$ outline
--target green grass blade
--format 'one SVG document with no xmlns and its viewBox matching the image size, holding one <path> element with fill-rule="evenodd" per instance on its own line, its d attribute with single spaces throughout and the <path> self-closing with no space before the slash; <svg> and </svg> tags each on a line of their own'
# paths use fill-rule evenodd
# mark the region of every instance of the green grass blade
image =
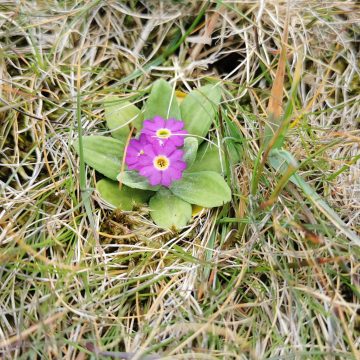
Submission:
<svg viewBox="0 0 360 360">
<path fill-rule="evenodd" d="M 290 177 L 290 181 L 294 184 L 301 189 L 308 199 L 325 215 L 328 220 L 357 246 L 360 246 L 360 239 L 355 232 L 349 229 L 346 225 L 334 211 L 322 198 L 300 175 L 295 174 Z M 273 150 L 269 159 L 271 166 L 277 170 L 283 173 L 287 170 L 284 164 L 288 165 L 294 163 L 296 164 L 296 161 L 290 153 L 284 150 Z"/>
</svg>

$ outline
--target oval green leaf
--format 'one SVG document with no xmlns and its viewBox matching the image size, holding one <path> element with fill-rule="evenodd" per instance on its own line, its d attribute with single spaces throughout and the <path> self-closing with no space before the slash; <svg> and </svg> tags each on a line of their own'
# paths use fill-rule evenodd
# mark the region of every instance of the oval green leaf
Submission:
<svg viewBox="0 0 360 360">
<path fill-rule="evenodd" d="M 83 136 L 82 138 L 84 158 L 85 163 L 112 180 L 116 180 L 116 179 L 121 167 L 122 157 L 125 145 L 123 141 L 109 137 L 99 136 Z M 73 145 L 77 153 L 79 154 L 79 142 L 77 139 Z"/>
<path fill-rule="evenodd" d="M 203 172 L 189 173 L 184 173 L 182 179 L 173 183 L 170 188 L 172 193 L 190 204 L 194 204 L 209 208 L 223 205 L 231 200 L 231 190 L 221 175 L 215 172 L 207 171 L 201 171 Z"/>
<path fill-rule="evenodd" d="M 197 156 L 193 164 L 187 171 L 191 172 L 208 171 L 213 171 L 218 173 L 222 173 L 222 161 L 220 157 L 221 153 L 218 147 L 210 143 L 206 142 L 206 143 L 201 144 L 198 151 Z"/>
<path fill-rule="evenodd" d="M 119 189 L 119 183 L 108 179 L 103 179 L 96 183 L 96 188 L 100 195 L 102 199 L 109 203 L 115 207 L 123 210 L 128 211 L 133 209 L 134 205 L 139 204 L 144 204 L 148 200 L 152 193 L 148 191 L 139 190 L 130 188 L 124 185 Z"/>
<path fill-rule="evenodd" d="M 115 96 L 110 96 L 105 99 L 104 105 L 105 111 L 105 117 L 108 128 L 113 131 L 111 133 L 113 137 L 118 139 L 122 139 L 127 137 L 130 131 L 129 125 L 132 124 L 137 128 L 142 126 L 143 116 L 140 109 L 128 101 L 124 101 Z"/>
<path fill-rule="evenodd" d="M 174 195 L 169 191 L 165 189 L 162 189 L 153 196 L 150 200 L 149 204 L 150 210 L 150 214 L 154 222 L 159 226 L 166 229 L 180 229 L 187 225 L 190 220 L 192 216 L 192 206 L 187 202 Z"/>
<path fill-rule="evenodd" d="M 169 83 L 162 79 L 158 79 L 160 80 L 155 81 L 152 87 L 150 95 L 145 106 L 144 119 L 152 119 L 155 115 L 160 116 L 166 119 L 173 118 L 177 119 L 181 119 L 181 115 L 180 110 L 176 97 L 175 92 Z"/>
<path fill-rule="evenodd" d="M 223 168 L 225 164 L 225 156 L 224 151 L 220 150 L 217 146 L 211 143 L 207 142 L 200 145 L 196 158 L 193 164 L 187 171 L 190 172 L 209 171 L 213 171 L 221 174 L 223 172 Z M 240 156 L 235 144 L 229 142 L 227 145 L 226 144 L 229 156 L 228 162 L 229 161 L 231 165 L 237 164 L 240 160 Z"/>
<path fill-rule="evenodd" d="M 136 171 L 128 171 L 130 170 L 120 173 L 118 172 L 117 180 L 123 184 L 127 185 L 129 187 L 137 189 L 156 191 L 160 189 L 162 187 L 160 186 L 151 186 L 147 178 L 142 176 Z"/>
<path fill-rule="evenodd" d="M 209 130 L 217 112 L 221 97 L 221 90 L 218 86 L 206 85 L 198 89 L 191 91 L 185 98 L 180 105 L 181 115 L 181 120 L 183 120 L 185 124 L 185 128 L 189 134 L 199 136 L 198 141 L 202 141 L 201 137 L 205 137 Z"/>
<path fill-rule="evenodd" d="M 184 141 L 184 148 L 183 146 L 184 154 L 184 160 L 187 164 L 187 168 L 190 168 L 194 162 L 196 158 L 198 147 L 198 142 L 195 138 L 191 137 L 187 137 Z"/>
</svg>

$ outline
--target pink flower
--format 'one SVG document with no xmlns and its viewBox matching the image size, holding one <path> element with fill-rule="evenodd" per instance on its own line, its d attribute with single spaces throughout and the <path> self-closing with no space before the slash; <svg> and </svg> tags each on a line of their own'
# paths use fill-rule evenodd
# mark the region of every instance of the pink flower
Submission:
<svg viewBox="0 0 360 360">
<path fill-rule="evenodd" d="M 185 135 L 187 135 L 187 130 L 182 130 L 184 126 L 184 122 L 179 120 L 172 119 L 166 120 L 159 116 L 154 116 L 153 121 L 149 120 L 145 120 L 143 129 L 142 133 L 146 135 L 151 139 L 155 140 L 162 146 L 170 143 L 176 146 L 183 146 L 184 142 Z"/>
<path fill-rule="evenodd" d="M 126 157 L 125 162 L 130 170 L 138 170 L 141 168 L 144 158 L 145 152 L 144 150 L 145 146 L 149 144 L 148 140 L 146 136 L 142 134 L 137 141 L 137 139 L 131 139 L 127 148 L 126 153 Z"/>
<path fill-rule="evenodd" d="M 185 170 L 187 165 L 183 160 L 184 151 L 177 149 L 173 144 L 167 144 L 166 146 L 162 146 L 155 142 L 145 146 L 143 161 L 139 170 L 140 175 L 148 178 L 151 185 L 154 186 L 159 184 L 168 187 L 172 184 L 173 181 L 181 179 L 183 171 Z"/>
</svg>

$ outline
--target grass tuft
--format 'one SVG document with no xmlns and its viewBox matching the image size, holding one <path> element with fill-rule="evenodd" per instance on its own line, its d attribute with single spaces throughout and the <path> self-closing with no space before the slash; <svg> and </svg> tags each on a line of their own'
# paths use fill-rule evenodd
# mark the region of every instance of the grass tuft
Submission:
<svg viewBox="0 0 360 360">
<path fill-rule="evenodd" d="M 144 359 L 360 359 L 359 238 L 360 234 L 359 133 L 359 6 L 355 1 L 321 2 L 312 0 L 280 1 L 105 1 L 53 2 L 3 2 L 0 6 L 0 230 L 0 357 L 6 359 L 72 359 L 101 358 Z M 232 203 L 215 210 L 200 209 L 181 234 L 162 230 L 152 224 L 147 207 L 125 212 L 111 209 L 94 190 L 100 177 L 76 156 L 71 145 L 84 134 L 110 134 L 104 123 L 103 101 L 110 93 L 141 107 L 154 80 L 166 78 L 181 94 L 206 83 L 219 83 L 222 89 L 222 104 L 208 140 L 223 149 L 222 169 L 233 191 Z M 233 164 L 234 151 L 242 160 Z"/>
</svg>

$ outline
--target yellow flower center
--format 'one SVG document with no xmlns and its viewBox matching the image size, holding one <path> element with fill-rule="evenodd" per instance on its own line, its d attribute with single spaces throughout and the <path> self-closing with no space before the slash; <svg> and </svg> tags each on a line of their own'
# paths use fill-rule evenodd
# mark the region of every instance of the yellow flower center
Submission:
<svg viewBox="0 0 360 360">
<path fill-rule="evenodd" d="M 170 165 L 170 159 L 165 156 L 161 155 L 158 156 L 153 159 L 153 164 L 156 169 L 162 171 L 167 170 Z"/>
<path fill-rule="evenodd" d="M 171 131 L 168 129 L 166 128 L 162 128 L 157 130 L 156 135 L 159 138 L 161 138 L 165 139 L 170 137 L 171 135 Z"/>
</svg>

